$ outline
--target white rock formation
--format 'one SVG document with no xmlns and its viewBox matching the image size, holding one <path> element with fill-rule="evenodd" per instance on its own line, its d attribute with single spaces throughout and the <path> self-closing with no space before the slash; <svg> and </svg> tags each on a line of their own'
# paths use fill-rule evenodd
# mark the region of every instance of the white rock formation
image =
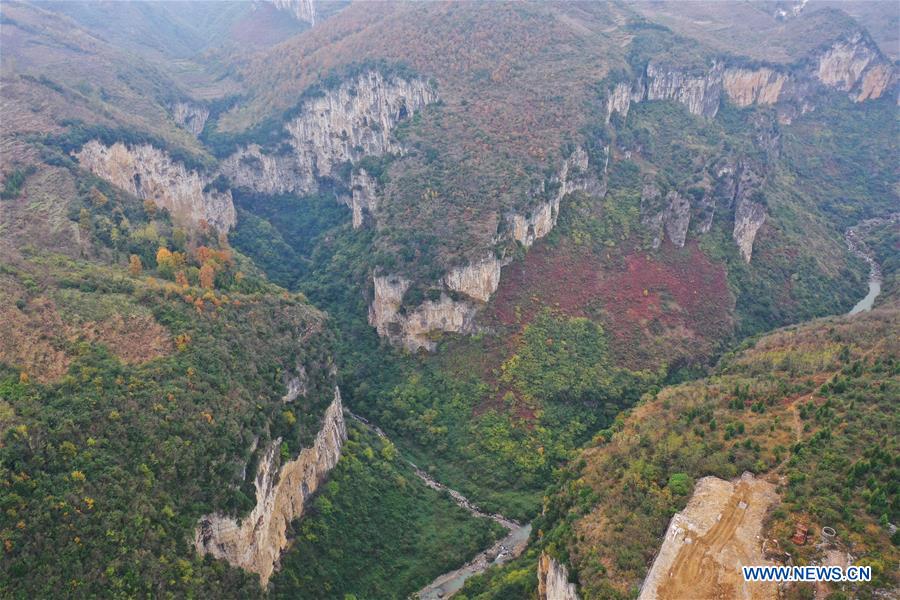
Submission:
<svg viewBox="0 0 900 600">
<path fill-rule="evenodd" d="M 277 9 L 291 13 L 298 21 L 307 23 L 311 26 L 315 25 L 318 13 L 316 9 L 315 0 L 271 0 Z"/>
<path fill-rule="evenodd" d="M 287 531 L 290 522 L 302 516 L 305 502 L 316 490 L 339 460 L 343 444 L 347 436 L 339 390 L 335 386 L 334 399 L 326 411 L 321 428 L 312 447 L 303 449 L 295 460 L 285 463 L 279 470 L 281 438 L 274 440 L 267 448 L 259 464 L 255 482 L 257 503 L 249 515 L 239 520 L 217 513 L 202 517 L 195 532 L 194 545 L 199 554 L 208 554 L 227 561 L 232 565 L 258 574 L 264 588 L 277 566 L 281 553 L 288 546 Z"/>
<path fill-rule="evenodd" d="M 883 57 L 875 44 L 860 31 L 844 39 L 838 40 L 813 58 L 814 67 L 809 70 L 778 70 L 774 67 L 749 68 L 740 66 L 727 67 L 718 61 L 705 71 L 689 71 L 655 62 L 649 63 L 645 73 L 640 74 L 633 83 L 617 83 L 609 92 L 607 103 L 607 123 L 614 112 L 627 116 L 631 103 L 647 100 L 671 100 L 684 104 L 692 114 L 711 118 L 716 115 L 723 92 L 729 100 L 738 106 L 789 104 L 794 105 L 782 115 L 782 120 L 789 121 L 792 113 L 811 111 L 811 82 L 816 82 L 833 89 L 849 92 L 856 102 L 879 98 L 896 82 L 896 73 L 891 63 Z"/>
<path fill-rule="evenodd" d="M 204 190 L 212 180 L 186 168 L 183 164 L 173 161 L 167 153 L 147 144 L 128 147 L 120 142 L 108 147 L 95 140 L 87 142 L 75 156 L 82 167 L 112 184 L 142 199 L 148 199 L 168 210 L 176 222 L 193 227 L 204 221 L 225 233 L 236 223 L 236 213 L 230 191 Z"/>
<path fill-rule="evenodd" d="M 569 582 L 569 575 L 566 566 L 560 563 L 543 551 L 538 562 L 538 600 L 579 600 L 575 584 Z"/>
<path fill-rule="evenodd" d="M 221 162 L 220 169 L 230 180 L 235 188 L 246 188 L 267 195 L 280 195 L 315 187 L 315 182 L 310 181 L 305 174 L 298 170 L 293 154 L 266 154 L 258 144 L 251 144 L 238 150 Z"/>
<path fill-rule="evenodd" d="M 174 120 L 183 128 L 190 132 L 195 136 L 199 136 L 202 132 L 209 115 L 209 109 L 203 106 L 193 104 L 186 102 L 177 102 L 172 105 L 172 112 Z"/>
<path fill-rule="evenodd" d="M 473 299 L 486 303 L 499 286 L 501 269 L 506 263 L 492 254 L 480 261 L 450 270 L 445 277 L 445 284 L 451 290 L 462 293 Z"/>
<path fill-rule="evenodd" d="M 378 206 L 378 182 L 363 169 L 360 169 L 356 172 L 351 174 L 351 191 L 350 206 L 352 213 L 352 223 L 354 230 L 362 227 L 365 223 L 373 220 Z"/>
<path fill-rule="evenodd" d="M 733 233 L 733 238 L 738 246 L 742 257 L 747 263 L 751 261 L 753 246 L 756 235 L 766 218 L 765 207 L 744 197 L 739 197 L 735 209 L 735 217 Z"/>
<path fill-rule="evenodd" d="M 730 68 L 725 70 L 723 76 L 723 83 L 724 89 L 729 99 L 738 106 L 743 107 L 754 105 L 771 105 L 777 102 L 784 86 L 788 79 L 786 75 L 765 67 L 754 70 L 743 68 Z"/>
<path fill-rule="evenodd" d="M 430 337 L 433 331 L 469 333 L 474 331 L 474 319 L 477 307 L 471 302 L 454 300 L 442 292 L 438 300 L 427 300 L 411 310 L 401 313 L 403 298 L 410 285 L 410 281 L 400 276 L 379 276 L 374 277 L 374 297 L 369 310 L 369 321 L 379 334 L 394 343 L 413 351 L 423 348 L 430 351 L 435 350 L 436 342 Z"/>
<path fill-rule="evenodd" d="M 598 192 L 601 184 L 589 171 L 589 159 L 587 154 L 582 148 L 578 147 L 563 162 L 558 173 L 551 182 L 558 185 L 558 189 L 550 200 L 540 203 L 527 216 L 513 212 L 507 217 L 510 223 L 513 238 L 527 248 L 531 246 L 534 242 L 550 233 L 557 223 L 561 200 L 568 194 L 578 190 L 583 190 L 591 193 Z"/>
<path fill-rule="evenodd" d="M 715 63 L 707 73 L 693 73 L 649 63 L 647 69 L 647 100 L 673 100 L 682 104 L 693 114 L 711 118 L 715 116 L 718 110 L 723 86 L 722 79 L 723 67 L 721 63 Z"/>
<path fill-rule="evenodd" d="M 308 194 L 316 191 L 321 178 L 338 179 L 337 169 L 347 163 L 356 164 L 362 157 L 401 153 L 402 149 L 392 134 L 397 124 L 438 99 L 437 91 L 424 80 L 418 78 L 406 79 L 396 76 L 385 76 L 373 69 L 306 101 L 300 109 L 299 114 L 284 126 L 288 136 L 286 152 L 284 147 L 276 154 L 256 146 L 244 147 L 222 162 L 222 171 L 235 185 L 264 193 L 289 193 Z"/>
</svg>

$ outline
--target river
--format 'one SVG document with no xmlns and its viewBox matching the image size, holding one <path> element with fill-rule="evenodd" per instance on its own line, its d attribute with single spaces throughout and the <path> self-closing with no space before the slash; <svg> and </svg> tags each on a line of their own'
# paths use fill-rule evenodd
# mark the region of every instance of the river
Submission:
<svg viewBox="0 0 900 600">
<path fill-rule="evenodd" d="M 900 223 L 900 213 L 895 213 L 885 218 L 875 218 L 866 220 L 849 229 L 844 236 L 850 250 L 865 261 L 869 265 L 870 271 L 868 282 L 868 294 L 852 308 L 848 314 L 852 315 L 871 310 L 875 300 L 881 292 L 883 278 L 880 267 L 875 258 L 874 254 L 861 238 L 872 227 L 890 223 Z"/>
<path fill-rule="evenodd" d="M 422 600 L 435 600 L 448 598 L 460 590 L 468 578 L 484 571 L 492 565 L 501 564 L 519 556 L 525 550 L 532 528 L 531 524 L 521 524 L 500 514 L 490 514 L 483 511 L 459 492 L 438 482 L 412 462 L 407 461 L 412 467 L 416 475 L 429 487 L 435 490 L 448 493 L 455 503 L 476 517 L 492 519 L 508 530 L 508 534 L 477 555 L 462 567 L 438 576 L 429 584 L 417 592 L 413 597 Z M 362 424 L 374 432 L 382 439 L 389 440 L 386 434 L 378 427 L 363 417 L 350 413 L 351 418 Z"/>
</svg>

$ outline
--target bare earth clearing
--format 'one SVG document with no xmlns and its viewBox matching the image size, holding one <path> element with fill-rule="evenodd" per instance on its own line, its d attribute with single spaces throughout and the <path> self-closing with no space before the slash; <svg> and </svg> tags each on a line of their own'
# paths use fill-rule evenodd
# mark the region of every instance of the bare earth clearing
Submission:
<svg viewBox="0 0 900 600">
<path fill-rule="evenodd" d="M 774 600 L 777 596 L 777 586 L 771 583 L 748 583 L 743 580 L 741 566 L 773 564 L 764 559 L 761 547 L 762 523 L 767 511 L 778 499 L 774 485 L 747 473 L 739 479 L 731 482 L 712 477 L 706 477 L 698 481 L 693 496 L 684 510 L 673 517 L 667 530 L 663 544 L 644 583 L 639 600 L 733 599 L 754 600 Z"/>
</svg>

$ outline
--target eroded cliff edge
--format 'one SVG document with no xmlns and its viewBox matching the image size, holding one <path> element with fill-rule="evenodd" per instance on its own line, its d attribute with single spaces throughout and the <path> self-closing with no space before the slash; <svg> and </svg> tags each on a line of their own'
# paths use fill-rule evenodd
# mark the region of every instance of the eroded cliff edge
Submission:
<svg viewBox="0 0 900 600">
<path fill-rule="evenodd" d="M 733 65 L 727 64 L 724 59 L 716 60 L 706 69 L 686 69 L 657 60 L 649 62 L 644 71 L 630 81 L 619 81 L 609 91 L 607 97 L 607 122 L 616 113 L 627 116 L 631 103 L 655 100 L 671 100 L 683 104 L 692 114 L 709 118 L 716 116 L 723 97 L 739 107 L 755 105 L 771 105 L 776 107 L 780 121 L 787 123 L 798 115 L 815 109 L 816 86 L 847 93 L 854 103 L 880 98 L 897 83 L 894 67 L 865 32 L 857 31 L 819 50 L 802 63 L 793 67 Z"/>
<path fill-rule="evenodd" d="M 339 389 L 335 386 L 333 400 L 325 412 L 322 426 L 311 447 L 303 449 L 295 459 L 279 467 L 281 438 L 276 439 L 268 445 L 259 463 L 255 480 L 256 506 L 244 519 L 238 519 L 217 513 L 202 517 L 195 532 L 194 546 L 201 555 L 208 554 L 227 561 L 232 565 L 258 574 L 264 588 L 278 565 L 281 553 L 288 545 L 287 532 L 290 522 L 302 516 L 306 500 L 317 490 L 340 459 L 342 447 L 347 435 Z"/>
<path fill-rule="evenodd" d="M 437 347 L 433 335 L 439 332 L 470 333 L 475 332 L 475 316 L 482 305 L 488 301 L 499 286 L 501 270 L 511 260 L 504 249 L 517 242 L 527 249 L 537 240 L 549 234 L 558 222 L 561 201 L 569 194 L 578 191 L 601 196 L 605 193 L 605 184 L 591 167 L 587 151 L 577 146 L 568 157 L 564 158 L 556 174 L 543 184 L 535 195 L 541 198 L 528 213 L 512 212 L 505 215 L 506 229 L 495 241 L 495 249 L 485 256 L 449 270 L 439 282 L 433 282 L 437 298 L 427 300 L 414 307 L 404 307 L 404 297 L 413 282 L 402 275 L 376 272 L 373 276 L 373 298 L 369 308 L 369 321 L 382 337 L 411 351 L 423 348 L 430 351 Z"/>
<path fill-rule="evenodd" d="M 568 568 L 543 551 L 538 560 L 538 599 L 543 600 L 579 600 L 575 584 L 569 582 Z"/>
<path fill-rule="evenodd" d="M 118 142 L 108 147 L 97 140 L 90 140 L 75 155 L 81 167 L 114 185 L 142 199 L 151 201 L 160 207 L 168 210 L 175 222 L 193 228 L 204 222 L 214 226 L 221 232 L 227 232 L 236 224 L 236 213 L 230 190 L 219 191 L 212 184 L 212 179 L 188 168 L 183 164 L 172 159 L 168 153 L 147 144 L 129 146 Z"/>
</svg>

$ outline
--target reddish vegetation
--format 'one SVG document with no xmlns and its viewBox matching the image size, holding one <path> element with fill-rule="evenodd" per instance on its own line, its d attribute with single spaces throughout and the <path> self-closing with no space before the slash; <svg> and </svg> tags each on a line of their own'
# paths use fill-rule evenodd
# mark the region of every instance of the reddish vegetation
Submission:
<svg viewBox="0 0 900 600">
<path fill-rule="evenodd" d="M 584 316 L 602 321 L 610 334 L 610 344 L 619 362 L 630 366 L 650 367 L 682 357 L 707 355 L 715 342 L 731 330 L 733 301 L 728 289 L 724 267 L 711 262 L 694 243 L 683 249 L 666 248 L 654 256 L 639 250 L 626 250 L 623 255 L 600 258 L 589 252 L 540 244 L 528 253 L 524 261 L 515 263 L 504 269 L 500 287 L 485 316 L 486 320 L 500 326 L 521 326 L 530 321 L 539 310 L 549 307 L 572 316 Z"/>
</svg>

